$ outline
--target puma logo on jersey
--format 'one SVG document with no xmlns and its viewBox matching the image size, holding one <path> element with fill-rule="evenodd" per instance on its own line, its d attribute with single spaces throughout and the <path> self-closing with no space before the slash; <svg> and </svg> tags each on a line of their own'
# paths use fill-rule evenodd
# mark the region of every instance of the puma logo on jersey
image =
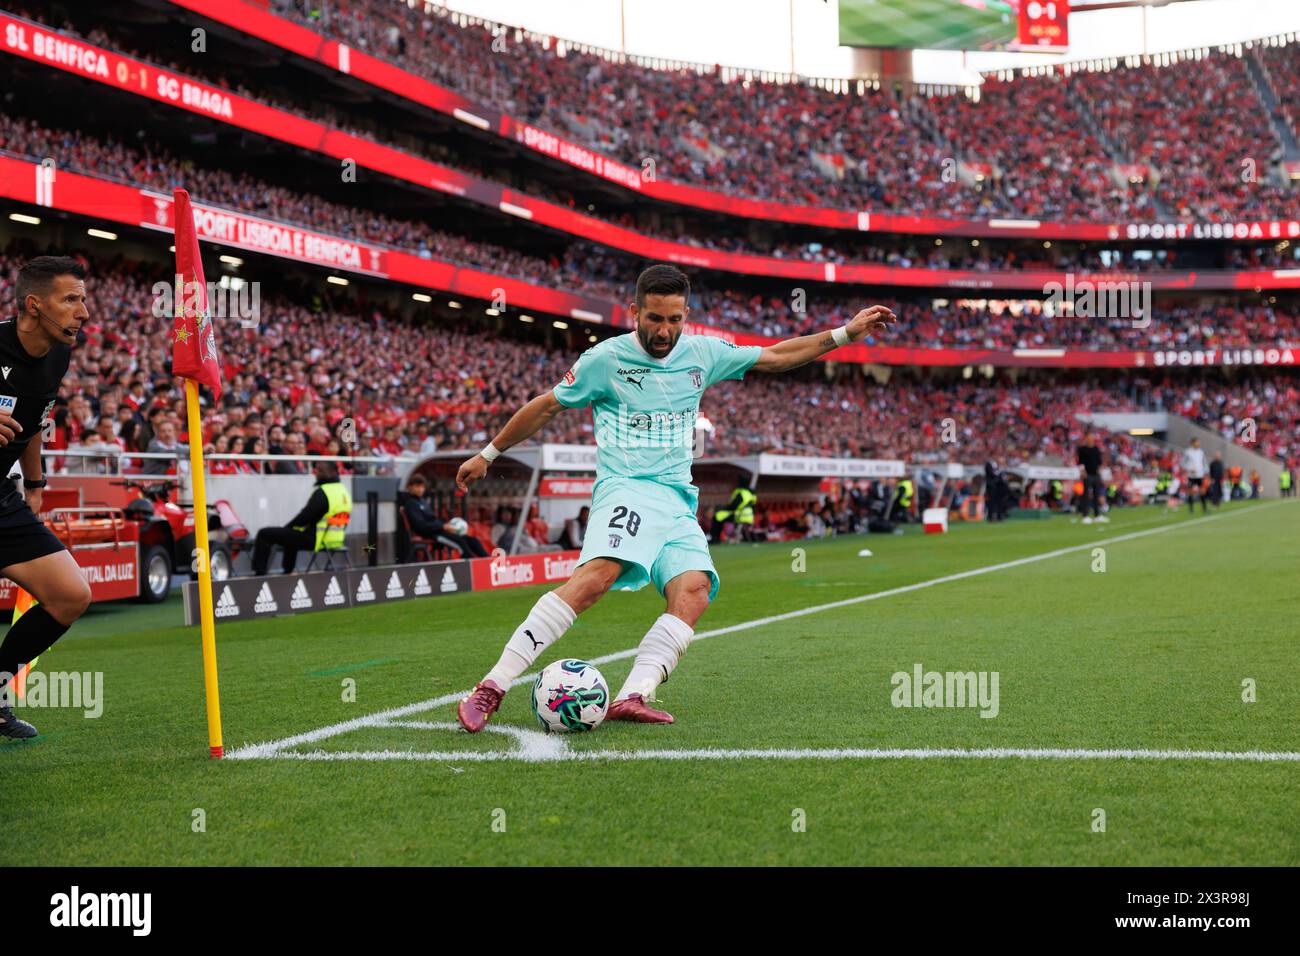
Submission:
<svg viewBox="0 0 1300 956">
<path fill-rule="evenodd" d="M 652 370 L 647 368 L 618 368 L 615 373 L 622 377 L 625 381 L 638 387 L 638 389 L 643 391 L 643 383 L 645 376 Z"/>
</svg>

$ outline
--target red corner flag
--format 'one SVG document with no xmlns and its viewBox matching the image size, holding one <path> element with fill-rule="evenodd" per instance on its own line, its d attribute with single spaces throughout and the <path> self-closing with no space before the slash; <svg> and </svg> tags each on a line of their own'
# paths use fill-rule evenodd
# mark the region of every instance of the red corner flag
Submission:
<svg viewBox="0 0 1300 956">
<path fill-rule="evenodd" d="M 206 286 L 190 200 L 187 190 L 175 189 L 174 201 L 176 281 L 173 292 L 176 297 L 174 309 L 175 323 L 172 331 L 173 353 L 173 374 L 207 386 L 218 399 L 222 391 L 222 380 L 214 326 L 209 313 Z"/>
<path fill-rule="evenodd" d="M 187 380 L 185 385 L 195 532 L 201 636 L 210 755 L 219 759 L 223 754 L 210 565 L 206 557 L 211 553 L 208 532 L 199 385 L 207 385 L 218 399 L 223 388 L 214 327 L 210 312 L 200 253 L 189 196 L 184 189 L 174 191 L 174 225 L 176 263 L 172 369 L 174 375 Z"/>
</svg>

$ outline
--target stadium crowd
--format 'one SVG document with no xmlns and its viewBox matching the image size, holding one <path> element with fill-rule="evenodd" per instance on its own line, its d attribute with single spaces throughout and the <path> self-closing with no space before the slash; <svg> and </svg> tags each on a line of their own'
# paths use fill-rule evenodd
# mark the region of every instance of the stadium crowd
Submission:
<svg viewBox="0 0 1300 956">
<path fill-rule="evenodd" d="M 1240 58 L 1219 53 L 1161 68 L 1152 65 L 986 83 L 977 103 L 963 93 L 898 95 L 870 87 L 858 94 L 834 93 L 813 84 L 736 80 L 726 84 L 716 70 L 659 70 L 582 51 L 570 44 L 479 24 L 461 27 L 446 9 L 429 4 L 390 4 L 374 0 L 273 0 L 272 9 L 351 45 L 521 118 L 550 127 L 641 169 L 647 157 L 656 162 L 656 175 L 732 193 L 799 204 L 842 206 L 915 214 L 1055 216 L 1092 219 L 1151 219 L 1160 213 L 1154 198 L 1179 215 L 1207 218 L 1222 215 L 1294 216 L 1296 192 L 1264 182 L 1280 146 Z M 991 166 L 985 179 L 962 185 L 941 174 L 950 157 Z M 1153 193 L 1112 175 L 1116 163 L 1148 162 L 1158 186 Z M 1255 156 L 1261 169 L 1259 188 L 1241 188 L 1240 156 Z M 1098 122 L 1110 145 L 1088 131 Z M 1213 104 L 1235 103 L 1226 113 Z"/>
<path fill-rule="evenodd" d="M 1181 63 L 986 81 L 977 101 L 960 93 L 902 95 L 867 87 L 861 94 L 835 93 L 814 84 L 750 81 L 725 83 L 715 71 L 651 69 L 507 30 L 494 37 L 483 25 L 460 27 L 445 8 L 364 0 L 274 0 L 273 9 L 415 73 L 567 134 L 639 167 L 653 159 L 656 175 L 736 194 L 800 204 L 970 217 L 1014 216 L 1115 221 L 1174 216 L 1205 219 L 1228 216 L 1296 217 L 1300 194 L 1276 181 L 1273 164 L 1283 151 L 1241 58 L 1219 53 Z M 217 76 L 203 77 L 252 99 L 310 115 L 346 131 L 382 141 L 393 134 L 313 100 L 298 102 L 282 87 L 275 98 Z M 393 144 L 478 173 L 484 172 L 437 144 L 396 137 Z M 101 26 L 79 33 L 75 24 L 62 23 L 63 31 L 134 53 L 120 35 Z M 1117 163 L 1149 166 L 1137 184 Z M 1243 183 L 1241 159 L 1255 162 L 1255 180 Z M 962 162 L 970 176 L 955 176 L 953 162 Z M 170 66 L 197 76 L 194 63 Z M 1227 100 L 1237 105 L 1229 112 L 1212 107 Z"/>
<path fill-rule="evenodd" d="M 401 219 L 271 183 L 255 177 L 178 158 L 161 146 L 134 147 L 78 131 L 53 129 L 23 116 L 4 114 L 0 116 L 0 150 L 34 159 L 53 159 L 60 167 L 99 177 L 113 169 L 112 179 L 158 190 L 186 187 L 194 199 L 284 223 L 409 252 L 421 257 L 455 262 L 570 291 L 618 299 L 626 295 L 639 266 L 630 256 L 552 234 L 559 251 L 546 258 L 409 219 Z M 875 237 L 867 244 L 853 237 L 842 244 L 815 242 L 764 242 L 755 235 L 742 239 L 715 232 L 671 232 L 637 226 L 641 231 L 692 246 L 821 262 L 881 264 L 899 268 L 991 270 L 1042 269 L 1138 272 L 1187 267 L 1177 249 L 1160 250 L 1150 258 L 1137 258 L 1120 250 L 1103 251 L 1080 245 L 1050 254 L 1041 249 L 990 251 L 955 242 L 946 247 Z M 1284 248 L 1276 245 L 1229 247 L 1229 266 L 1235 268 L 1269 268 L 1287 264 Z"/>
<path fill-rule="evenodd" d="M 1157 180 L 1155 195 L 1172 215 L 1180 219 L 1209 220 L 1218 217 L 1271 219 L 1284 213 L 1294 217 L 1297 206 L 1297 191 L 1273 181 L 1273 167 L 1284 151 L 1252 82 L 1244 59 L 1224 54 L 1161 66 L 1147 65 L 1076 75 L 1074 86 L 1128 162 L 1149 166 Z M 1221 108 L 1224 103 L 1234 104 L 1232 109 Z"/>
<path fill-rule="evenodd" d="M 410 220 L 397 219 L 222 170 L 205 168 L 176 158 L 163 149 L 130 147 L 118 142 L 45 127 L 22 117 L 0 114 L 0 149 L 31 157 L 51 157 L 64 168 L 95 174 L 113 168 L 121 179 L 162 191 L 185 185 L 194 198 L 276 220 L 435 258 L 469 265 L 548 286 L 619 299 L 627 295 L 640 265 L 635 258 L 602 250 L 585 242 L 569 242 L 560 253 L 545 259 Z M 956 305 L 934 306 L 918 300 L 890 300 L 889 305 L 906 307 L 910 325 L 894 343 L 932 347 L 1032 347 L 1049 345 L 1088 349 L 1292 345 L 1300 339 L 1295 308 L 1285 305 L 1169 307 L 1159 304 L 1152 328 L 1138 329 L 1126 318 L 1086 323 L 1007 311 L 998 316 Z M 723 276 L 715 273 L 709 286 L 704 284 L 692 319 L 703 324 L 772 336 L 787 335 L 851 316 L 859 300 L 829 295 L 811 303 L 803 315 L 793 312 L 789 301 L 717 286 Z M 1025 268 L 1073 266 L 1069 257 L 1063 263 L 1004 254 L 994 259 L 942 258 L 937 247 L 888 246 L 870 246 L 867 259 L 901 267 Z M 1274 246 L 1233 248 L 1241 268 L 1278 264 L 1281 252 Z M 1125 260 L 1113 264 L 1128 269 L 1138 263 Z"/>
<path fill-rule="evenodd" d="M 209 452 L 263 455 L 333 454 L 387 458 L 482 446 L 520 404 L 561 380 L 577 348 L 549 348 L 488 327 L 470 330 L 317 300 L 307 305 L 268 295 L 263 300 L 259 329 L 219 323 L 226 394 L 205 423 L 204 443 Z M 724 384 L 707 392 L 701 413 L 711 424 L 708 452 L 750 454 L 765 450 L 837 456 L 900 457 L 915 461 L 1050 460 L 1069 455 L 1074 412 L 1135 409 L 1133 382 L 1120 376 L 1092 385 L 1003 380 L 945 383 L 896 377 L 881 383 L 850 369 L 833 381 L 815 380 L 818 374 Z M 182 390 L 170 374 L 165 349 L 167 318 L 154 315 L 153 276 L 141 266 L 126 263 L 96 271 L 87 281 L 91 312 L 86 344 L 76 349 L 55 413 L 51 450 L 104 451 L 94 467 L 103 468 L 109 454 L 174 450 L 187 441 Z M 1273 457 L 1291 459 L 1300 454 L 1300 390 L 1293 375 L 1258 370 L 1231 380 L 1188 370 L 1146 382 L 1148 400 L 1241 439 L 1241 421 L 1252 418 L 1255 448 Z M 591 442 L 590 416 L 569 415 L 547 426 L 545 441 Z M 214 462 L 214 470 L 307 472 L 306 462 L 285 460 L 273 462 Z M 10 300 L 17 261 L 0 256 L 0 299 Z M 943 419 L 952 419 L 955 442 L 944 442 Z M 134 460 L 136 467 L 166 468 L 167 462 Z"/>
<path fill-rule="evenodd" d="M 934 348 L 1014 349 L 1056 347 L 1090 351 L 1124 349 L 1142 350 L 1232 348 L 1249 346 L 1291 348 L 1300 347 L 1300 303 L 1290 297 L 1272 303 L 1231 300 L 1197 299 L 1195 303 L 1155 301 L 1149 319 L 1123 315 L 1095 319 L 1048 313 L 1041 300 L 898 298 L 874 296 L 871 301 L 887 305 L 902 317 L 902 325 L 889 333 L 888 341 L 867 340 L 868 344 Z M 862 296 L 809 296 L 799 302 L 803 310 L 796 310 L 796 299 L 734 290 L 717 290 L 705 286 L 699 289 L 690 320 L 716 327 L 774 337 L 808 333 L 850 319 L 862 306 Z"/>
<path fill-rule="evenodd" d="M 249 176 L 181 160 L 162 147 L 132 147 L 111 139 L 99 139 L 82 133 L 48 128 L 23 117 L 0 113 L 0 149 L 34 159 L 53 158 L 59 167 L 100 177 L 110 169 L 118 180 L 166 192 L 178 187 L 187 189 L 194 200 L 309 229 L 318 229 L 334 235 L 489 270 L 517 278 L 579 292 L 615 296 L 620 285 L 600 277 L 587 265 L 591 250 L 586 243 L 573 243 L 565 255 L 545 259 L 428 225 L 330 201 L 312 194 L 288 189 Z"/>
<path fill-rule="evenodd" d="M 1300 137 L 1300 44 L 1290 44 L 1283 46 L 1262 46 L 1259 51 L 1259 60 L 1263 67 L 1265 75 L 1276 98 L 1278 111 L 1282 119 L 1294 136 Z"/>
<path fill-rule="evenodd" d="M 943 139 L 965 160 L 988 168 L 1010 208 L 1018 214 L 1048 219 L 1083 220 L 1101 217 L 1129 221 L 1153 218 L 1151 195 L 1116 183 L 1110 174 L 1115 163 L 1090 131 L 1088 123 L 1072 103 L 1064 83 L 1045 77 L 1027 77 L 1009 81 L 988 80 L 981 89 L 979 101 L 957 94 L 933 97 L 926 102 L 939 119 Z"/>
</svg>

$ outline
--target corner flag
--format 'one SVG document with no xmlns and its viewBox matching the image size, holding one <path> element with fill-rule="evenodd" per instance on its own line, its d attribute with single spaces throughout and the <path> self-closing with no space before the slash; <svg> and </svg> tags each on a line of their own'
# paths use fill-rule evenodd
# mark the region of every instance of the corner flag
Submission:
<svg viewBox="0 0 1300 956">
<path fill-rule="evenodd" d="M 208 309 L 207 291 L 189 195 L 184 189 L 174 191 L 175 280 L 174 325 L 172 332 L 172 370 L 174 375 L 184 378 L 188 420 L 188 433 L 195 522 L 195 534 L 201 635 L 210 754 L 215 759 L 223 755 L 218 684 L 203 455 L 203 442 L 198 385 L 206 385 L 218 399 L 222 390 L 221 373 L 214 325 Z"/>
</svg>

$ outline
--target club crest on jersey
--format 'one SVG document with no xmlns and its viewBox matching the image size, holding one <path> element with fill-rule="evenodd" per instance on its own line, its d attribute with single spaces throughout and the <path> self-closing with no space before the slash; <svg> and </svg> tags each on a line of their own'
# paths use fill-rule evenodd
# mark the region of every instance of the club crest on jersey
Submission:
<svg viewBox="0 0 1300 956">
<path fill-rule="evenodd" d="M 690 372 L 693 384 L 696 389 L 702 388 L 702 373 L 700 369 L 692 369 Z"/>
<path fill-rule="evenodd" d="M 9 415 L 13 415 L 16 407 L 17 398 L 14 396 L 4 395 L 0 395 L 0 413 Z"/>
<path fill-rule="evenodd" d="M 612 532 L 609 536 L 609 547 L 616 548 L 621 544 L 621 536 Z"/>
</svg>

